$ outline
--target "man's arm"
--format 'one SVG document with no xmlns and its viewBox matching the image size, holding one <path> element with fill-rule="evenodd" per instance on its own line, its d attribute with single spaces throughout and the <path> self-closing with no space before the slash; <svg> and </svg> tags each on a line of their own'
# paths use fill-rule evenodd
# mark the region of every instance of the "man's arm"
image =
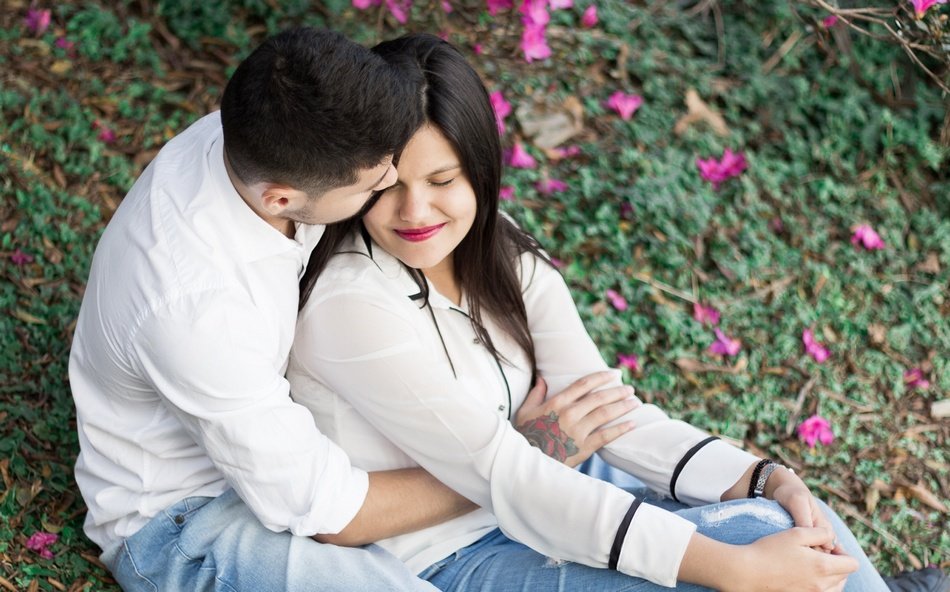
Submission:
<svg viewBox="0 0 950 592">
<path fill-rule="evenodd" d="M 350 523 L 338 534 L 318 534 L 313 537 L 316 541 L 345 546 L 359 546 L 394 536 L 423 529 L 463 515 L 476 509 L 475 504 L 452 490 L 421 468 L 369 472 L 369 489 L 363 505 Z"/>
</svg>

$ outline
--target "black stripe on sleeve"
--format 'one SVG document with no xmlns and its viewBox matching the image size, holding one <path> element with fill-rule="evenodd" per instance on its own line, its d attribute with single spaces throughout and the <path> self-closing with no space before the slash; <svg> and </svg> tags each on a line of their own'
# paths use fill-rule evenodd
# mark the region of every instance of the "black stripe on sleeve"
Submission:
<svg viewBox="0 0 950 592">
<path fill-rule="evenodd" d="M 675 489 L 676 483 L 681 472 L 691 458 L 702 448 L 711 442 L 720 438 L 714 436 L 710 436 L 693 446 L 680 460 L 676 466 L 672 475 L 670 483 L 670 493 L 673 500 L 679 502 Z"/>
<path fill-rule="evenodd" d="M 609 555 L 608 568 L 612 570 L 616 570 L 623 544 L 632 519 L 641 503 L 641 499 L 635 499 L 628 510 L 620 524 L 617 532 Z"/>
</svg>

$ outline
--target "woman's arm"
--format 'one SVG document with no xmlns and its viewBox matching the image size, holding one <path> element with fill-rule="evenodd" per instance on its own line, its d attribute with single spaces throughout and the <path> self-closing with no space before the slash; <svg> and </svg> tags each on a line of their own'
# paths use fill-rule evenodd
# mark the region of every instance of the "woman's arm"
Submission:
<svg viewBox="0 0 950 592">
<path fill-rule="evenodd" d="M 655 490 L 668 494 L 680 501 L 692 505 L 717 502 L 759 459 L 753 455 L 712 437 L 707 433 L 684 422 L 671 419 L 655 405 L 645 404 L 625 415 L 622 420 L 635 422 L 636 428 L 605 447 L 601 454 L 609 463 L 638 477 Z M 522 282 L 529 327 L 534 343 L 539 372 L 553 390 L 579 376 L 608 368 L 582 322 L 566 284 L 558 272 L 530 254 L 524 254 L 521 259 L 524 278 Z"/>
<path fill-rule="evenodd" d="M 359 546 L 426 528 L 465 514 L 477 508 L 475 504 L 447 487 L 422 468 L 369 472 L 368 494 L 356 515 L 340 533 L 314 535 L 314 539 L 320 542 L 346 546 Z M 543 408 L 545 417 L 554 412 L 553 422 L 558 430 L 549 437 L 567 439 L 580 451 L 568 459 L 556 458 L 572 467 L 632 427 L 624 423 L 606 429 L 599 429 L 629 409 L 630 405 L 616 406 L 615 401 L 625 400 L 626 389 L 609 389 L 591 393 L 611 380 L 610 374 L 602 373 L 582 378 L 560 393 L 550 398 L 555 404 L 545 404 L 546 387 L 542 381 L 532 389 L 521 409 L 531 417 L 539 415 L 538 410 Z"/>
</svg>

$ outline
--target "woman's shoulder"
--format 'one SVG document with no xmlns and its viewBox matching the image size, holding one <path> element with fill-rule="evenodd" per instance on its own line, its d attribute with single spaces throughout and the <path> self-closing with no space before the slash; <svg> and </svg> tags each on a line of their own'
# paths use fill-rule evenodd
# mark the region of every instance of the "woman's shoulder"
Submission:
<svg viewBox="0 0 950 592">
<path fill-rule="evenodd" d="M 358 234 L 342 243 L 338 251 L 332 255 L 315 283 L 307 303 L 308 307 L 318 302 L 340 295 L 358 295 L 363 299 L 378 298 L 401 298 L 404 292 L 413 293 L 418 290 L 408 273 L 398 260 L 374 245 L 365 243 Z"/>
</svg>

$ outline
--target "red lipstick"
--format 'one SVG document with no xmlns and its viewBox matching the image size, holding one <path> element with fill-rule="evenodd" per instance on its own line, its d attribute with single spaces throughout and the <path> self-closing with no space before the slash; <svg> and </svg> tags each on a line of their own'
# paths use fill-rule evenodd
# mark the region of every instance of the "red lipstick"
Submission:
<svg viewBox="0 0 950 592">
<path fill-rule="evenodd" d="M 413 242 L 419 242 L 427 240 L 437 234 L 447 223 L 443 223 L 441 224 L 419 228 L 407 229 L 396 229 L 395 231 L 397 235 L 406 240 Z"/>
</svg>

